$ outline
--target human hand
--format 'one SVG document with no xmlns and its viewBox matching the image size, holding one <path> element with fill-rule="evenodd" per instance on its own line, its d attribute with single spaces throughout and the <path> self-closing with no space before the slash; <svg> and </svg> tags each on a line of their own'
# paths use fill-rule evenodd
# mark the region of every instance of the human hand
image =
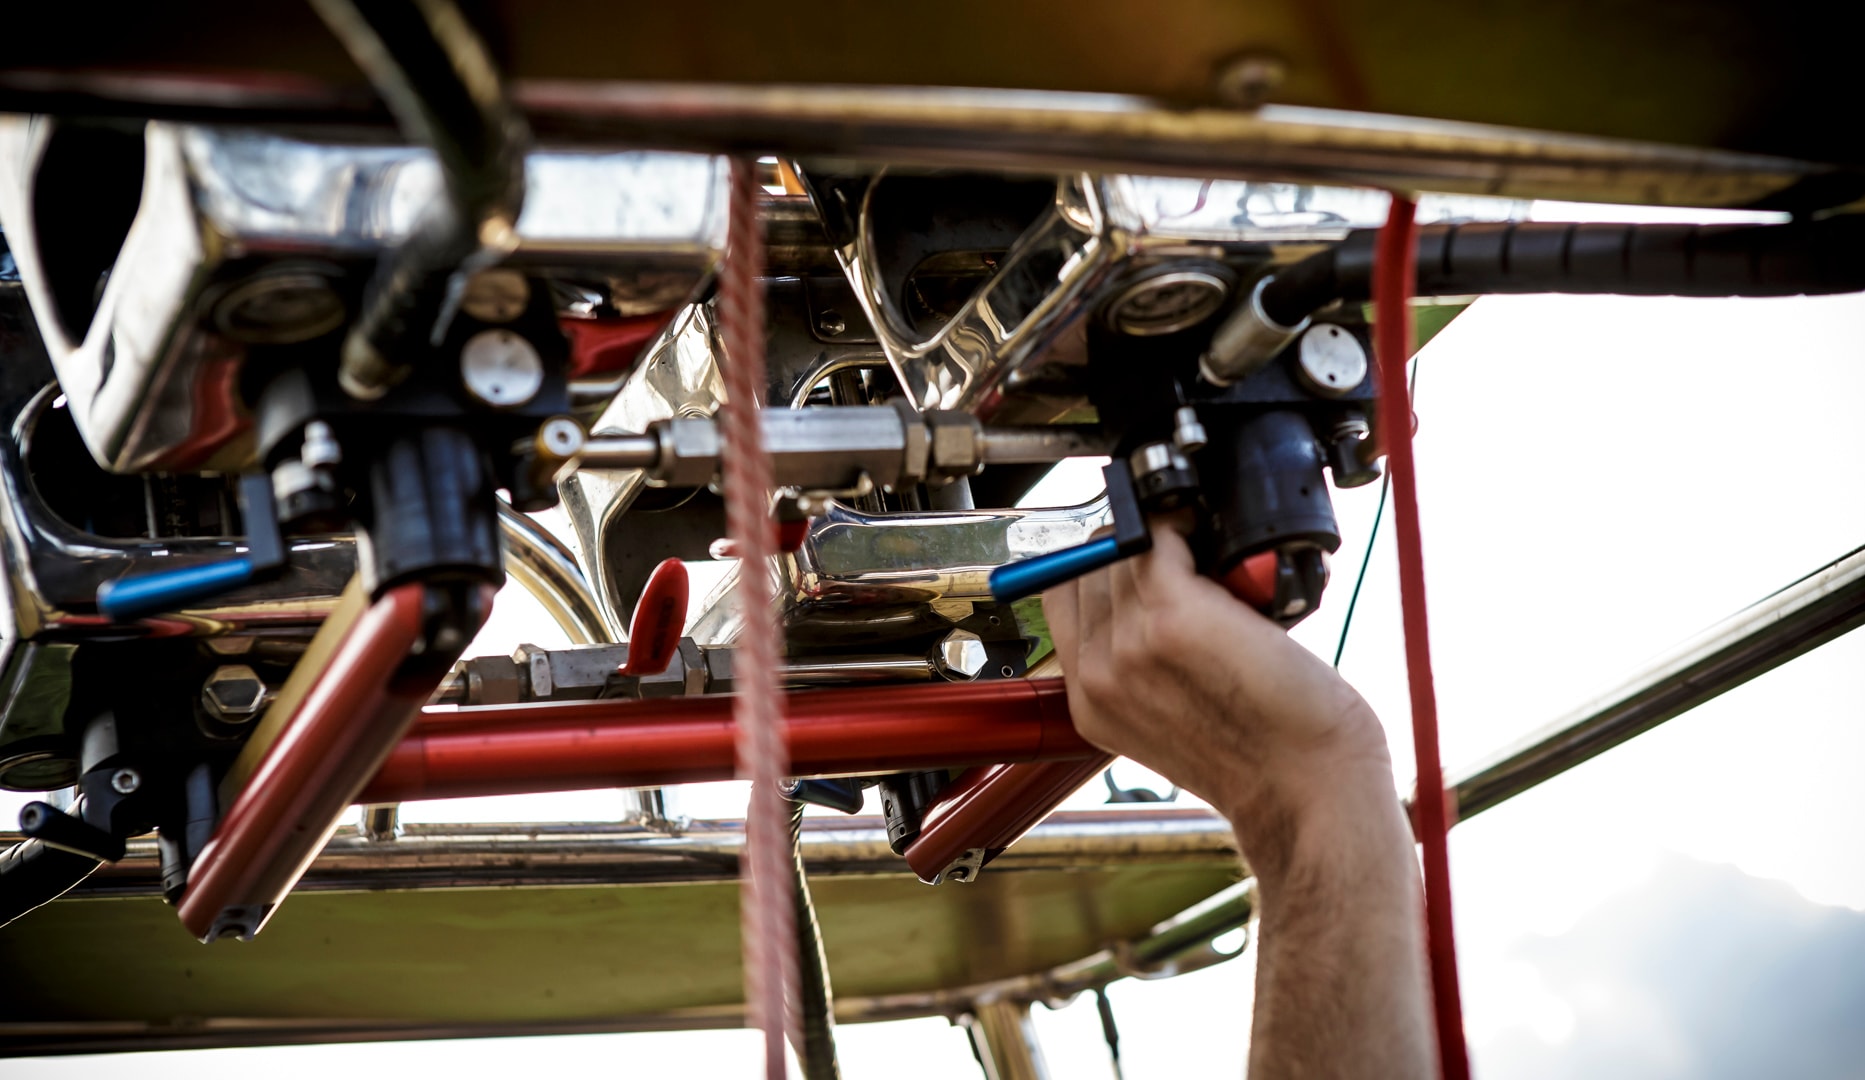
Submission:
<svg viewBox="0 0 1865 1080">
<path fill-rule="evenodd" d="M 1288 637 L 1282 629 L 1198 573 L 1185 538 L 1165 527 L 1155 527 L 1153 550 L 1045 592 L 1044 610 L 1067 681 L 1070 706 L 1077 730 L 1097 746 L 1136 760 L 1204 798 L 1232 819 L 1246 854 L 1259 871 L 1287 856 L 1289 825 L 1341 805 L 1351 791 L 1396 803 L 1384 731 L 1363 699 L 1323 661 Z"/>
</svg>

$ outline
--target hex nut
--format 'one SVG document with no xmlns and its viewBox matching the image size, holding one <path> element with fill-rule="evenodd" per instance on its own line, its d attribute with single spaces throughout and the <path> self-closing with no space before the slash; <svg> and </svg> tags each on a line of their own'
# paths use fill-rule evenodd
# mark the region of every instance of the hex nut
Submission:
<svg viewBox="0 0 1865 1080">
<path fill-rule="evenodd" d="M 201 697 L 203 708 L 216 719 L 228 724 L 244 724 L 252 721 L 263 711 L 271 696 L 270 690 L 251 667 L 244 665 L 223 665 L 216 668 L 203 685 Z"/>
<path fill-rule="evenodd" d="M 936 662 L 943 673 L 952 678 L 966 680 L 974 679 L 986 664 L 987 650 L 979 636 L 969 630 L 952 630 L 941 642 L 937 653 Z"/>
</svg>

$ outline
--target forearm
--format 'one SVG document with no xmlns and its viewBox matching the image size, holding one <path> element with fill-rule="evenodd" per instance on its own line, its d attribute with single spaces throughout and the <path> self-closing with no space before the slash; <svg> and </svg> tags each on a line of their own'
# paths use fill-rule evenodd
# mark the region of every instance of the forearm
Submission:
<svg viewBox="0 0 1865 1080">
<path fill-rule="evenodd" d="M 1392 788 L 1389 771 L 1357 777 L 1334 776 L 1325 797 L 1299 809 L 1238 808 L 1231 816 L 1258 880 L 1261 917 L 1250 1073 L 1252 1079 L 1337 1076 L 1428 1077 L 1434 1075 L 1419 881 L 1410 832 Z"/>
</svg>

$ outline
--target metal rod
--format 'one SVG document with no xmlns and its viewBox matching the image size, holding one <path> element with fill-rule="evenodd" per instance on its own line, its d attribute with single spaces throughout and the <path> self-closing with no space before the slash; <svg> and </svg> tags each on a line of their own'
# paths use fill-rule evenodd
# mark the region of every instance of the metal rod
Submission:
<svg viewBox="0 0 1865 1080">
<path fill-rule="evenodd" d="M 446 824 L 409 823 L 393 844 L 378 843 L 353 826 L 341 827 L 322 848 L 294 891 L 320 891 L 690 883 L 734 880 L 744 824 L 737 820 L 693 821 L 676 833 L 637 824 L 598 823 Z M 994 873 L 1124 865 L 1231 864 L 1238 858 L 1233 834 L 1224 819 L 1204 809 L 1146 804 L 1053 814 L 992 864 Z M 847 876 L 902 875 L 908 871 L 889 845 L 885 821 L 878 816 L 811 817 L 804 822 L 803 844 L 812 879 Z M 124 860 L 105 865 L 70 894 L 77 897 L 160 896 L 162 887 L 159 847 L 154 836 L 131 840 Z M 1185 948 L 1182 942 L 1129 960 L 1142 967 Z M 0 834 L 0 845 L 19 840 L 16 834 Z"/>
<path fill-rule="evenodd" d="M 1836 170 L 1787 159 L 1473 124 L 1274 105 L 1255 110 L 1172 109 L 1142 98 L 1118 95 L 956 88 L 796 85 L 739 85 L 520 80 L 513 92 L 536 130 L 552 138 L 617 140 L 680 149 L 756 149 L 794 156 L 833 155 L 938 167 L 1110 172 L 1313 181 L 1524 198 L 1567 198 L 1647 204 L 1737 206 L 1753 203 L 1807 175 Z"/>
<path fill-rule="evenodd" d="M 661 443 L 655 436 L 648 434 L 600 435 L 587 439 L 577 457 L 578 468 L 600 470 L 651 469 L 658 465 L 661 458 Z"/>
<path fill-rule="evenodd" d="M 982 459 L 987 464 L 1021 464 L 1054 462 L 1073 457 L 1105 456 L 1112 452 L 1114 439 L 1097 426 L 1056 425 L 1050 426 L 984 428 L 982 442 Z"/>
<path fill-rule="evenodd" d="M 1865 623 L 1865 548 L 1858 549 L 1706 630 L 1651 663 L 1616 688 L 1583 705 L 1513 747 L 1451 780 L 1458 820 L 1466 820 Z"/>
<path fill-rule="evenodd" d="M 619 700 L 427 709 L 357 800 L 369 803 L 725 780 L 734 777 L 732 695 L 641 700 Z M 1006 680 L 983 683 L 792 692 L 785 697 L 793 774 L 805 776 L 896 772 L 991 762 L 1075 760 L 1100 753 L 1076 734 L 1068 715 L 1064 688 L 1059 680 Z"/>
<path fill-rule="evenodd" d="M 998 89 L 516 80 L 511 94 L 538 136 L 553 142 L 845 157 L 952 168 L 1111 172 L 1342 183 L 1403 190 L 1682 206 L 1748 206 L 1786 190 L 1801 180 L 1840 173 L 1831 166 L 1775 157 L 1464 123 L 1273 105 L 1254 110 L 1172 107 L 1134 96 Z M 0 100 L 10 112 L 84 112 L 227 123 L 263 122 L 380 126 L 385 118 L 374 104 L 308 78 L 260 86 L 197 72 L 30 70 L 0 73 Z"/>
<path fill-rule="evenodd" d="M 1055 807 L 1114 760 L 1097 749 L 1090 757 L 1068 761 L 998 764 L 972 769 L 953 781 L 924 812 L 920 835 L 903 853 L 909 865 L 924 881 L 969 880 L 981 866 L 1046 817 Z"/>
</svg>

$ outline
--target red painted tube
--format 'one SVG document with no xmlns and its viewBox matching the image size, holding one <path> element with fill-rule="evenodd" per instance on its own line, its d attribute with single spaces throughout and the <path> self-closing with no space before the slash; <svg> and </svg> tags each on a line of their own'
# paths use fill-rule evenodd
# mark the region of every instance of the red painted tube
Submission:
<svg viewBox="0 0 1865 1080">
<path fill-rule="evenodd" d="M 982 849 L 989 860 L 1053 812 L 1062 801 L 1110 764 L 1113 758 L 1095 749 L 1091 757 L 1077 760 L 994 765 L 970 770 L 954 780 L 924 813 L 920 835 L 905 851 L 906 862 L 922 880 L 932 881 L 969 850 Z"/>
<path fill-rule="evenodd" d="M 385 802 L 727 780 L 736 771 L 730 695 L 646 700 L 617 700 L 427 709 L 359 797 L 360 802 Z M 1070 721 L 1063 681 L 1046 679 L 792 692 L 785 701 L 792 774 L 801 776 L 881 773 L 989 763 L 1067 760 L 1070 766 L 1100 752 L 1080 737 Z"/>
<path fill-rule="evenodd" d="M 312 860 L 348 805 L 394 747 L 433 689 L 433 679 L 396 676 L 424 631 L 425 587 L 417 583 L 390 589 L 362 614 L 223 818 L 213 838 L 196 859 L 178 909 L 183 925 L 203 941 L 226 935 L 248 938 L 257 933 Z M 489 594 L 480 609 L 490 609 Z"/>
</svg>

